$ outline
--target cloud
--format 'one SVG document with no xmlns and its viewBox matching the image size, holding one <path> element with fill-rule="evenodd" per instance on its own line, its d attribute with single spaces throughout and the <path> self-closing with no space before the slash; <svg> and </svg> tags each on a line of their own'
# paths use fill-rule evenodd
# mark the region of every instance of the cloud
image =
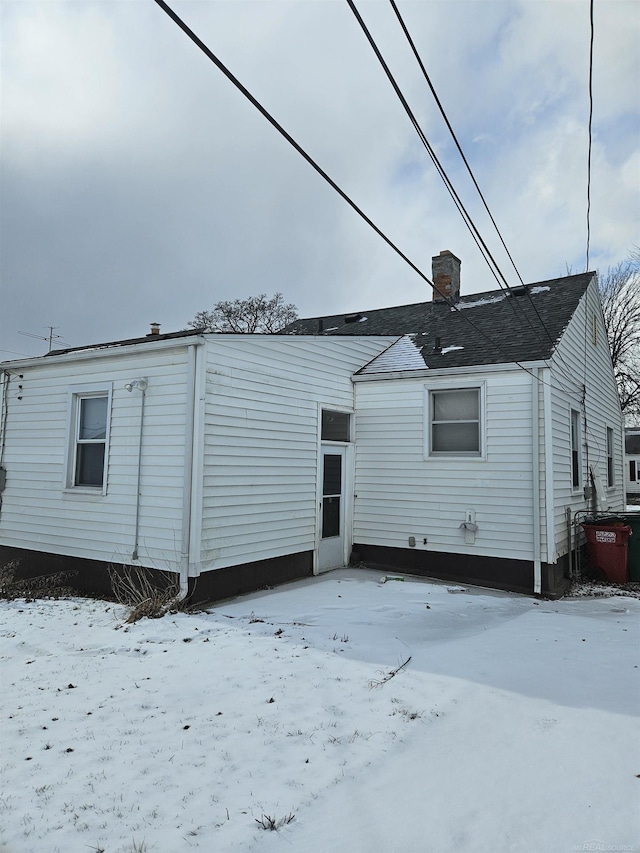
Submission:
<svg viewBox="0 0 640 853">
<path fill-rule="evenodd" d="M 225 298 L 280 291 L 305 314 L 372 308 L 424 299 L 429 289 L 322 180 L 153 3 L 44 1 L 2 4 L 2 144 L 1 185 L 2 343 L 9 351 L 43 352 L 36 341 L 16 336 L 19 329 L 37 332 L 54 323 L 73 345 L 144 334 L 150 320 L 162 322 L 165 331 L 183 327 L 196 311 Z M 538 280 L 584 264 L 585 239 L 588 12 L 581 3 L 460 2 L 405 4 L 399 6 L 508 244 L 526 280 Z M 448 247 L 463 259 L 463 291 L 475 292 L 496 286 L 346 3 L 268 1 L 176 3 L 174 8 L 330 175 L 428 275 L 431 256 Z M 592 259 L 606 266 L 623 256 L 637 237 L 639 17 L 634 3 L 612 1 L 596 6 Z M 387 3 L 358 4 L 452 180 L 506 273 L 514 276 Z"/>
</svg>

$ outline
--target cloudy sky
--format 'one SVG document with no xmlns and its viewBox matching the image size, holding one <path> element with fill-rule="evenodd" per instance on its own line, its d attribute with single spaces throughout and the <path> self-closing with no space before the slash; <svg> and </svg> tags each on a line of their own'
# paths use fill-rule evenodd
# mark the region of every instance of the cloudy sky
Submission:
<svg viewBox="0 0 640 853">
<path fill-rule="evenodd" d="M 1 251 L 0 360 L 45 353 L 48 343 L 19 333 L 46 336 L 51 325 L 63 344 L 75 346 L 145 334 L 153 320 L 166 332 L 184 328 L 194 314 L 220 300 L 279 291 L 305 316 L 402 304 L 429 298 L 428 286 L 351 210 L 151 0 L 1 0 Z M 398 5 L 523 279 L 531 282 L 585 269 L 586 240 L 589 0 L 398 0 Z M 462 291 L 469 294 L 497 286 L 345 0 L 203 0 L 175 3 L 172 7 L 302 146 L 428 276 L 433 255 L 448 248 L 462 259 Z M 640 5 L 636 0 L 595 0 L 594 99 L 590 268 L 603 268 L 622 259 L 640 239 Z M 435 150 L 509 281 L 516 280 L 387 0 L 358 0 L 358 6 Z"/>
</svg>

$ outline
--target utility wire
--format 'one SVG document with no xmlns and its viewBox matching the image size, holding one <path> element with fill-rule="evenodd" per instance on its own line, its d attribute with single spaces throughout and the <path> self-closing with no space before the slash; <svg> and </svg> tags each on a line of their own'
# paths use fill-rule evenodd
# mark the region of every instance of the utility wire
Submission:
<svg viewBox="0 0 640 853">
<path fill-rule="evenodd" d="M 500 287 L 510 293 L 510 288 L 508 282 L 493 257 L 474 222 L 466 210 L 450 180 L 417 120 L 370 32 L 352 0 L 346 0 L 349 6 L 364 33 L 413 125 L 464 220 L 477 245 Z M 525 288 L 529 300 L 551 343 L 554 341 L 537 311 L 529 293 Z M 537 334 L 530 317 L 525 312 L 522 306 L 518 305 L 521 313 L 533 333 Z M 519 315 L 514 302 L 510 302 L 515 317 L 522 323 L 522 319 Z M 486 256 L 491 259 L 495 269 L 502 279 L 502 284 Z"/>
<path fill-rule="evenodd" d="M 499 344 L 467 317 L 467 312 L 462 311 L 444 295 L 426 275 L 364 212 L 296 141 L 262 105 L 195 33 L 164 0 L 153 0 L 214 64 L 227 78 L 314 169 L 387 244 L 397 254 L 437 293 L 442 297 L 452 310 L 462 313 L 463 318 L 478 334 L 489 342 L 500 353 L 505 354 Z M 548 384 L 519 362 L 515 361 L 516 365 L 525 372 L 544 384 Z"/>
<path fill-rule="evenodd" d="M 434 98 L 442 116 L 471 178 L 511 263 L 522 285 L 525 283 L 505 242 L 498 226 L 492 214 L 470 166 L 433 85 L 406 25 L 394 0 L 389 0 L 395 14 Z"/>
<path fill-rule="evenodd" d="M 461 215 L 466 225 L 498 283 L 502 289 L 509 289 L 509 285 L 494 259 L 458 195 L 421 127 L 382 55 L 376 43 L 352 0 L 346 0 L 349 6 L 370 44 L 416 131 Z"/>
<path fill-rule="evenodd" d="M 588 86 L 589 98 L 588 143 L 587 174 L 587 203 L 586 222 L 587 228 L 586 251 L 586 263 L 585 272 L 589 271 L 590 239 L 591 182 L 592 135 L 593 103 L 593 59 L 594 37 L 594 0 L 590 0 L 590 43 L 589 66 L 589 82 Z"/>
<path fill-rule="evenodd" d="M 406 38 L 416 59 L 461 157 L 465 165 L 510 261 L 522 285 L 526 286 L 484 197 L 440 100 L 418 52 L 414 42 L 394 0 L 389 0 Z M 551 343 L 555 343 L 540 314 L 527 288 L 526 296 L 539 322 Z M 351 0 L 346 0 L 349 4 L 373 46 L 373 40 L 357 12 Z M 532 331 L 537 333 L 528 315 L 520 308 Z M 386 68 L 380 56 L 378 49 L 374 47 L 376 54 L 387 71 L 389 77 L 390 73 Z M 517 317 L 516 307 L 512 305 L 515 314 Z M 505 277 L 500 273 L 503 279 L 507 285 Z M 394 88 L 398 90 L 394 82 Z"/>
</svg>

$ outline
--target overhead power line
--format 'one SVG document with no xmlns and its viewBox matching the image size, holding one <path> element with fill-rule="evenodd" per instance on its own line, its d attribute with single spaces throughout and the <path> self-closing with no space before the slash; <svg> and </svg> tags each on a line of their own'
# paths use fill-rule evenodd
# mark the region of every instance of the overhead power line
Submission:
<svg viewBox="0 0 640 853">
<path fill-rule="evenodd" d="M 462 314 L 464 319 L 476 332 L 493 346 L 497 352 L 504 353 L 500 345 L 468 318 L 466 311 L 462 311 L 444 295 L 426 275 L 370 218 L 300 145 L 249 91 L 210 49 L 164 0 L 153 0 L 214 64 L 227 78 L 314 169 L 384 241 L 397 254 L 454 310 Z M 522 370 L 544 384 L 544 380 L 540 379 L 531 371 L 518 362 L 513 362 Z"/>
<path fill-rule="evenodd" d="M 432 161 L 446 188 L 459 211 L 467 227 L 500 287 L 508 290 L 509 286 L 475 224 L 465 207 L 416 118 L 364 21 L 353 0 L 346 0 L 375 54 Z"/>
<path fill-rule="evenodd" d="M 433 96 L 467 170 L 479 195 L 510 261 L 520 281 L 524 286 L 524 281 L 506 244 L 471 168 L 440 100 L 433 85 L 406 25 L 394 0 L 389 0 L 395 14 Z"/>
<path fill-rule="evenodd" d="M 504 275 L 487 246 L 474 222 L 464 206 L 450 180 L 417 120 L 374 39 L 352 0 L 346 0 L 365 35 L 420 138 L 464 220 L 479 249 L 500 287 L 508 292 L 510 287 Z M 521 317 L 513 301 L 511 307 L 516 318 L 523 324 L 523 316 L 533 333 L 538 334 L 530 318 L 519 305 Z M 461 154 L 470 172 L 468 164 L 451 126 L 447 119 L 434 88 L 428 79 L 431 89 Z M 543 329 L 550 341 L 554 342 L 531 298 L 530 294 L 526 291 L 530 303 Z M 401 18 L 397 13 L 406 35 L 426 76 L 426 72 Z M 501 239 L 502 238 L 474 177 L 474 182 Z M 503 239 L 502 241 L 509 257 L 513 261 Z M 524 284 L 517 269 L 513 264 L 520 281 Z"/>
<path fill-rule="evenodd" d="M 593 59 L 594 37 L 594 0 L 590 0 L 590 42 L 589 65 L 589 81 L 588 85 L 589 103 L 588 136 L 587 179 L 586 242 L 586 261 L 585 272 L 589 270 L 590 242 L 591 179 L 592 139 L 593 99 Z"/>
</svg>

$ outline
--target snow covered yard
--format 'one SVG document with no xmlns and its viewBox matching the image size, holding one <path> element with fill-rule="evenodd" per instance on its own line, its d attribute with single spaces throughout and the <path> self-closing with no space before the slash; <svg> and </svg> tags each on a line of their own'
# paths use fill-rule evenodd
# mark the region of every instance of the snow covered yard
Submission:
<svg viewBox="0 0 640 853">
<path fill-rule="evenodd" d="M 408 578 L 381 583 L 382 572 L 344 570 L 214 606 L 209 612 L 122 624 L 127 612 L 119 606 L 88 599 L 0 602 L 2 681 L 2 784 L 0 817 L 2 853 L 78 853 L 82 851 L 179 853 L 190 850 L 330 853 L 473 853 L 640 850 L 639 662 L 640 600 L 625 597 L 568 599 L 553 602 Z M 276 832 L 261 828 L 269 819 L 283 824 Z"/>
</svg>

